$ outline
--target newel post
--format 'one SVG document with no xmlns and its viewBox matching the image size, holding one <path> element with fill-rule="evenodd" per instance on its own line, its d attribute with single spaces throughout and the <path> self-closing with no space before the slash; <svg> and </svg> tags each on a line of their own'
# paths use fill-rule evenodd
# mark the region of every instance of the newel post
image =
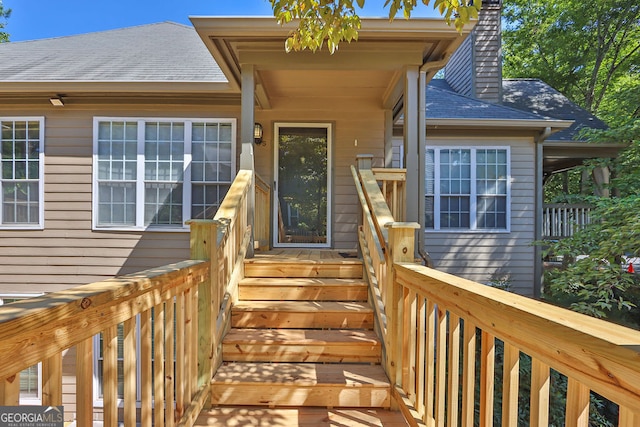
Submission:
<svg viewBox="0 0 640 427">
<path fill-rule="evenodd" d="M 372 167 L 373 154 L 360 154 L 356 156 L 356 158 L 357 166 L 358 170 L 370 170 Z"/>
<path fill-rule="evenodd" d="M 218 269 L 217 232 L 218 222 L 214 220 L 190 220 L 186 222 L 190 227 L 190 259 L 210 261 L 209 279 L 199 284 L 198 291 L 198 387 L 206 384 L 211 380 L 213 373 L 213 362 L 218 346 L 216 341 L 215 327 L 219 303 L 217 299 L 218 277 L 216 273 Z"/>
<path fill-rule="evenodd" d="M 389 303 L 386 308 L 388 319 L 388 330 L 390 347 L 388 353 L 388 366 L 390 379 L 394 384 L 402 386 L 402 368 L 401 363 L 402 359 L 403 337 L 403 303 L 404 293 L 400 286 L 396 286 L 394 274 L 394 264 L 399 262 L 414 263 L 415 230 L 420 228 L 419 223 L 409 222 L 391 222 L 384 225 L 388 231 L 386 283 L 384 285 L 390 295 Z"/>
</svg>

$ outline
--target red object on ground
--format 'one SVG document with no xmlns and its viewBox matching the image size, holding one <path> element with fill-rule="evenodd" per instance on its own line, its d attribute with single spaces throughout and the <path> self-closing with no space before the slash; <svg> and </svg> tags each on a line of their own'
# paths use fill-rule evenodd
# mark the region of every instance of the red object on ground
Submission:
<svg viewBox="0 0 640 427">
<path fill-rule="evenodd" d="M 629 273 L 635 273 L 634 266 L 633 268 L 633 263 L 629 263 L 629 265 L 627 271 Z"/>
</svg>

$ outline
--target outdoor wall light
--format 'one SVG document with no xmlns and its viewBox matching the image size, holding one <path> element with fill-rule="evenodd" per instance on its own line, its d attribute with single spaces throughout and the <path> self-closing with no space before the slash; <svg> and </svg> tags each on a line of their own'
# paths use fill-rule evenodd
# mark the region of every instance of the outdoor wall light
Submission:
<svg viewBox="0 0 640 427">
<path fill-rule="evenodd" d="M 61 107 L 65 105 L 64 104 L 62 96 L 58 95 L 54 97 L 51 97 L 49 100 L 52 105 L 57 107 Z"/>
<path fill-rule="evenodd" d="M 257 145 L 261 145 L 263 142 L 263 128 L 261 124 L 256 122 L 254 125 L 254 143 Z"/>
</svg>

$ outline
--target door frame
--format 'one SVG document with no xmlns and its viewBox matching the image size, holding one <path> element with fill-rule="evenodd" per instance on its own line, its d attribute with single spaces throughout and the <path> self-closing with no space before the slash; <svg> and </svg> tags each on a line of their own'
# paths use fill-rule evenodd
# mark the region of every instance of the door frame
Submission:
<svg viewBox="0 0 640 427">
<path fill-rule="evenodd" d="M 274 180 L 272 212 L 272 244 L 274 248 L 332 248 L 332 210 L 333 188 L 333 163 L 332 159 L 333 145 L 333 124 L 328 122 L 275 122 L 273 134 L 274 155 L 273 160 L 273 174 Z M 326 214 L 327 218 L 326 243 L 284 243 L 278 242 L 278 234 L 279 226 L 278 219 L 279 197 L 279 144 L 280 128 L 287 127 L 320 128 L 327 130 L 327 209 Z"/>
</svg>

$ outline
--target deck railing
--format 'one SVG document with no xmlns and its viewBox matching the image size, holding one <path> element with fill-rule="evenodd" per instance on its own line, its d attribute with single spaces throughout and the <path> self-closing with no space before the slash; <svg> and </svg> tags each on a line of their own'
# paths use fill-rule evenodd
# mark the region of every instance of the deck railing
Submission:
<svg viewBox="0 0 640 427">
<path fill-rule="evenodd" d="M 385 226 L 389 233 L 379 241 L 387 265 L 383 274 L 374 278 L 374 294 L 387 295 L 376 308 L 384 313 L 385 326 L 380 328 L 385 348 L 385 368 L 395 387 L 396 402 L 412 425 L 445 426 L 491 426 L 499 420 L 502 426 L 549 426 L 551 407 L 568 426 L 589 426 L 591 391 L 617 405 L 619 427 L 640 425 L 640 332 L 447 274 L 413 263 L 413 234 L 407 224 L 390 221 Z M 375 202 L 383 197 L 369 170 L 361 170 L 354 175 L 363 206 L 362 236 L 375 233 L 363 230 L 388 220 L 388 209 Z M 360 238 L 366 268 L 372 277 L 378 274 L 373 257 L 368 255 L 379 251 L 369 238 Z M 552 377 L 567 385 L 561 402 L 551 401 Z"/>
<path fill-rule="evenodd" d="M 573 235 L 575 231 L 591 223 L 591 206 L 582 204 L 545 204 L 543 207 L 543 218 L 542 222 L 543 226 L 542 235 L 543 239 L 559 239 L 569 237 Z"/>
<path fill-rule="evenodd" d="M 89 426 L 102 416 L 105 426 L 117 425 L 119 406 L 123 407 L 124 426 L 190 426 L 208 401 L 210 379 L 221 362 L 219 347 L 220 339 L 228 324 L 230 303 L 237 294 L 237 283 L 242 277 L 242 263 L 249 239 L 247 223 L 247 197 L 253 175 L 248 171 L 241 171 L 237 176 L 214 219 L 191 221 L 191 259 L 186 261 L 9 304 L 0 307 L 0 405 L 19 405 L 19 372 L 42 361 L 42 405 L 62 406 L 62 352 L 75 346 L 76 360 L 75 418 L 78 426 Z M 94 366 L 94 338 L 97 333 L 102 335 L 103 408 L 95 415 L 93 386 Z M 118 399 L 118 333 L 123 335 L 122 363 L 123 397 Z M 141 393 L 140 407 L 136 408 L 136 389 Z M 139 382 L 136 371 L 137 360 L 141 367 Z"/>
<path fill-rule="evenodd" d="M 376 179 L 381 185 L 381 191 L 395 220 L 401 222 L 405 220 L 406 202 L 406 169 L 386 168 L 371 168 Z"/>
</svg>

